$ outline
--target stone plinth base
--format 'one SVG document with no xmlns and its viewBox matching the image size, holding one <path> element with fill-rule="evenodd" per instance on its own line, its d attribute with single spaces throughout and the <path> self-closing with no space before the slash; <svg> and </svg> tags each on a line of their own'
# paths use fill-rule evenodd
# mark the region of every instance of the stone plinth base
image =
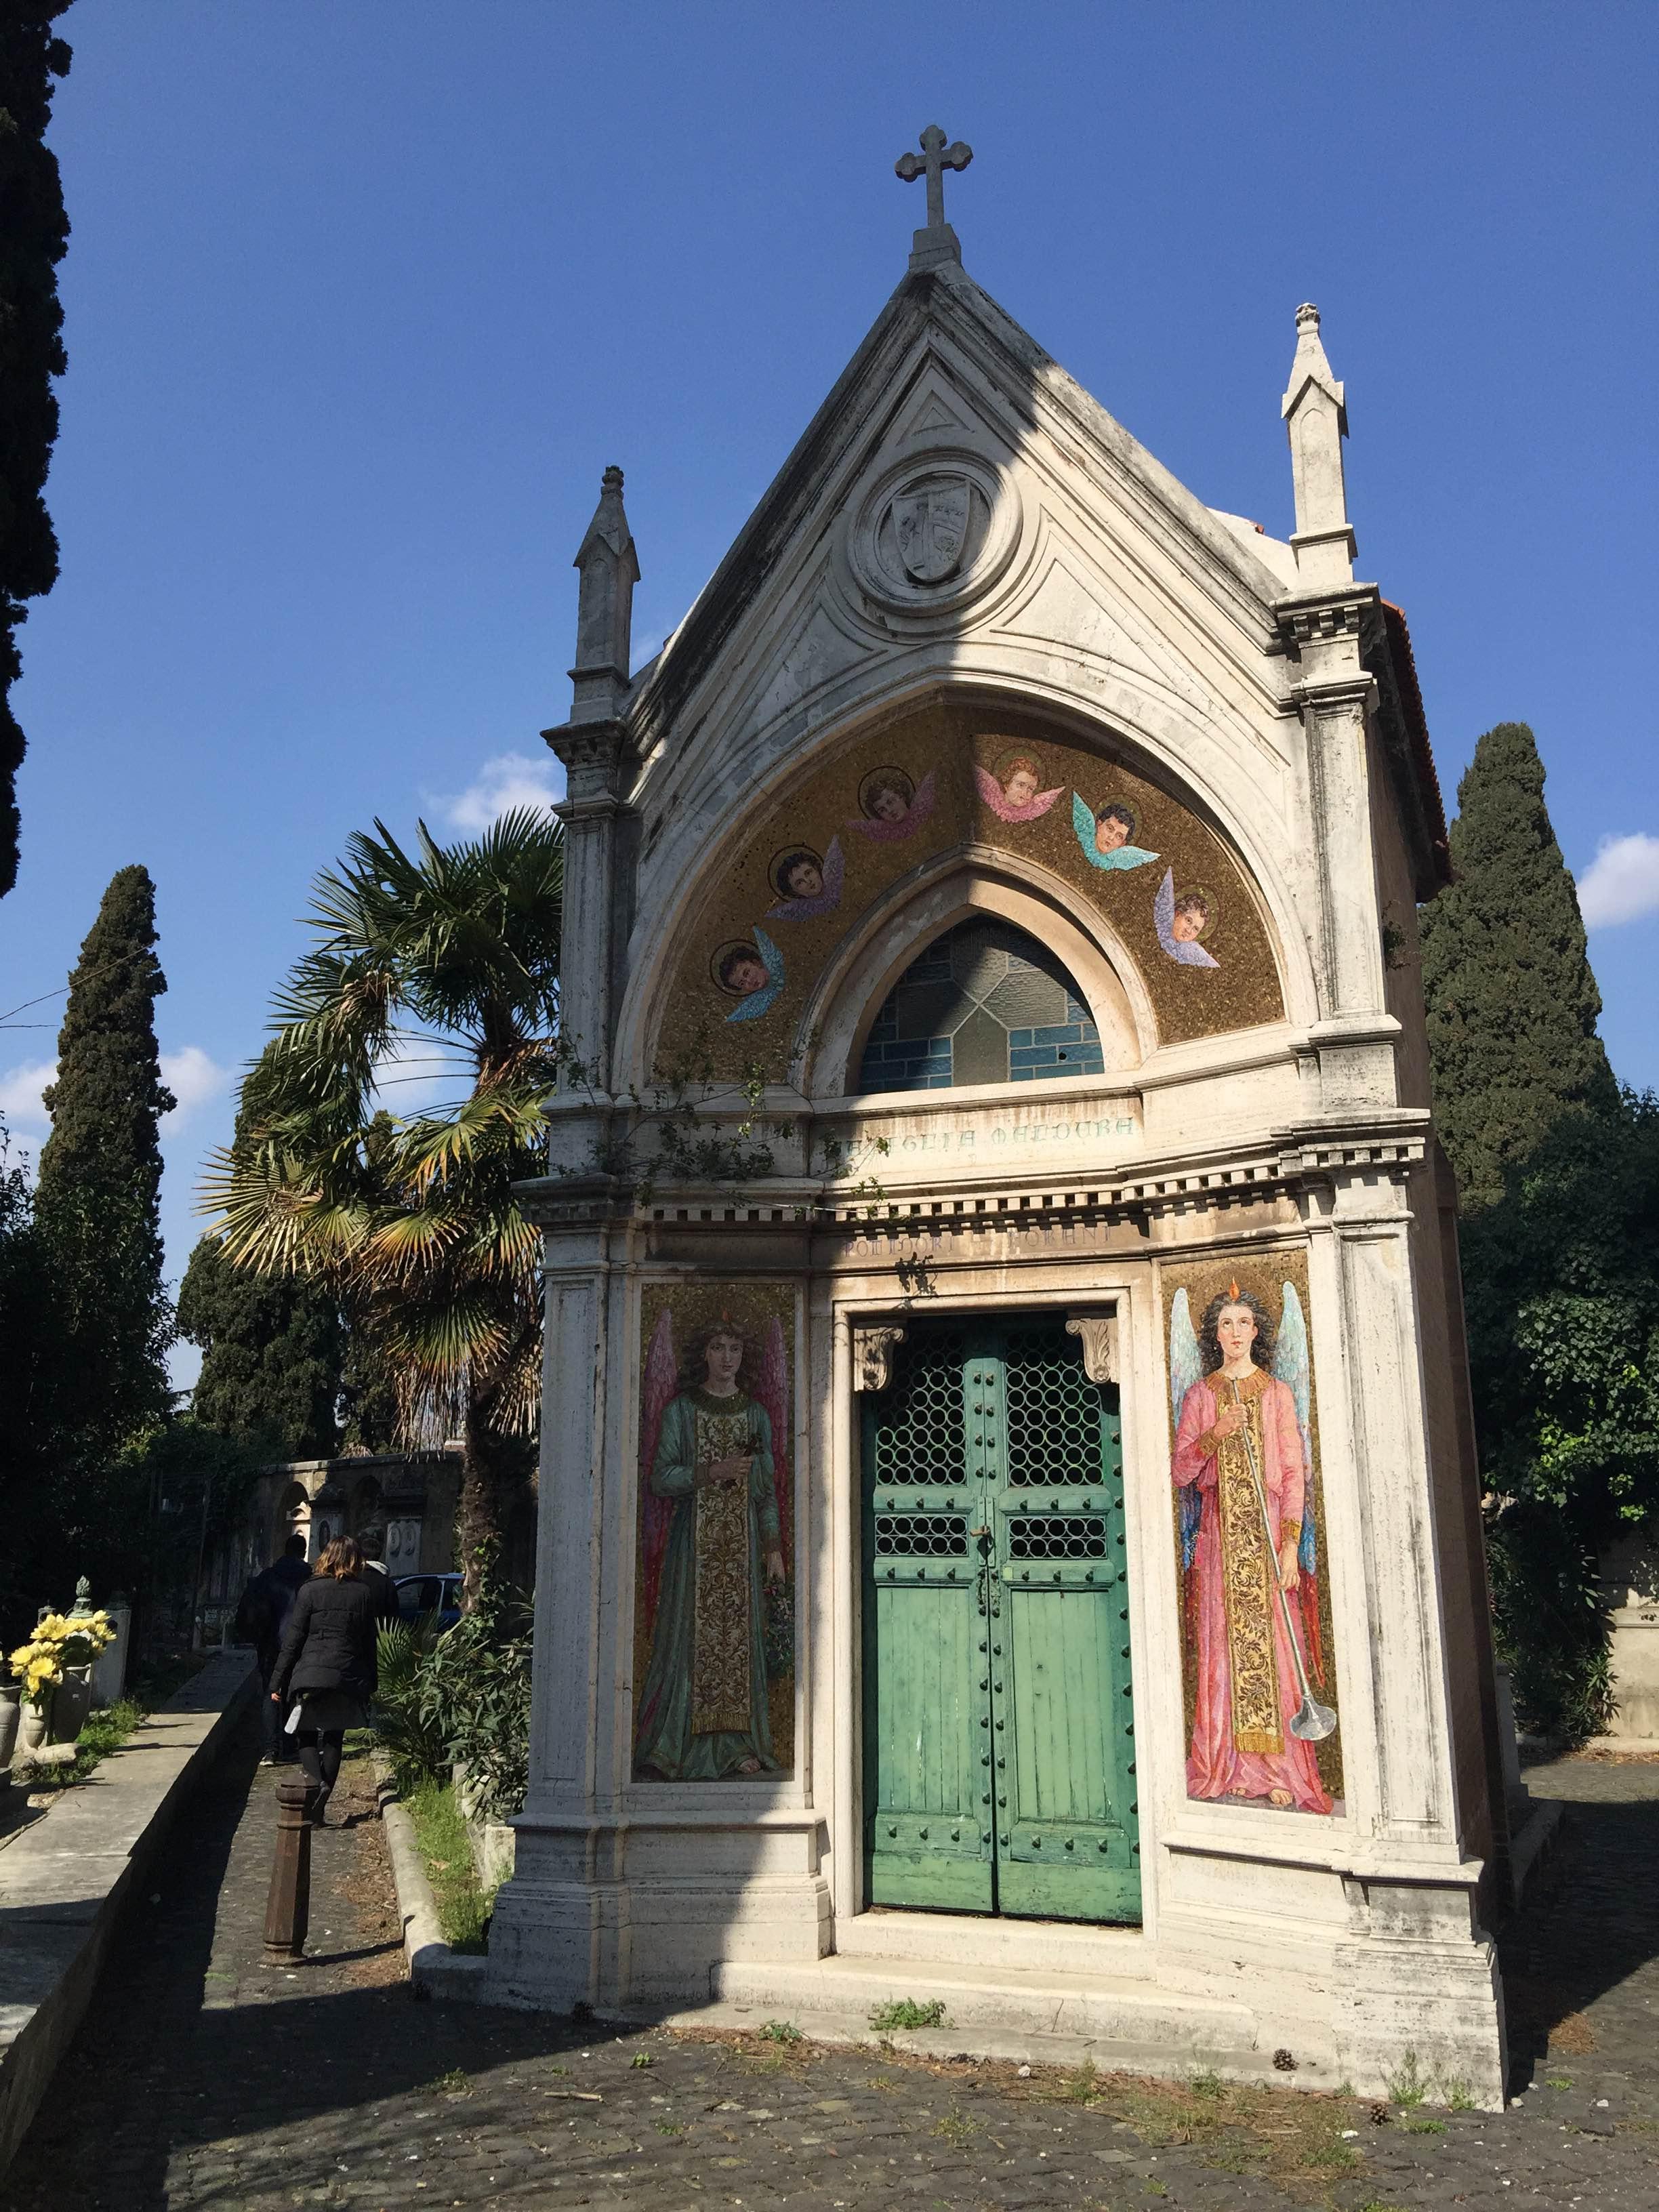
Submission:
<svg viewBox="0 0 1659 2212">
<path fill-rule="evenodd" d="M 489 1989 L 491 2002 L 564 2012 L 579 2001 L 607 2014 L 652 2012 L 711 1997 L 714 1967 L 724 1960 L 815 1961 L 830 1948 L 830 1892 L 819 1869 L 818 1822 L 808 1813 L 732 1817 L 688 1814 L 673 1820 L 526 1815 L 517 1818 L 514 1876 L 497 1893 L 490 1934 Z"/>
<path fill-rule="evenodd" d="M 497 1897 L 486 1982 L 490 2002 L 565 2012 L 580 2002 L 606 2015 L 744 2025 L 783 2017 L 823 2041 L 867 2036 L 871 2010 L 895 1998 L 940 2004 L 952 2050 L 1176 2076 L 1194 2070 L 1385 2098 L 1419 2087 L 1431 2101 L 1504 2106 L 1504 2011 L 1492 1945 L 1473 1923 L 1474 1881 L 1328 1877 L 1340 1918 L 1264 1921 L 1224 1911 L 1170 1912 L 1156 1939 L 1137 1929 L 956 1915 L 878 1911 L 835 1922 L 811 1816 L 785 1813 L 738 1826 L 696 1814 L 671 1822 L 520 1817 L 516 1874 Z"/>
</svg>

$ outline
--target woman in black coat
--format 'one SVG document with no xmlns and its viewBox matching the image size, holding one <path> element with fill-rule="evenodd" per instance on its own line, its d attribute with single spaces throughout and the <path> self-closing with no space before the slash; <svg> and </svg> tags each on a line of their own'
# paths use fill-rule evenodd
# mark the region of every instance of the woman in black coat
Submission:
<svg viewBox="0 0 1659 2212">
<path fill-rule="evenodd" d="M 364 1572 L 362 1555 L 356 1540 L 344 1536 L 329 1542 L 311 1579 L 301 1586 L 289 1611 L 270 1692 L 276 1703 L 291 1692 L 300 1706 L 295 1738 L 300 1763 L 316 1791 L 310 1816 L 315 1826 L 325 1826 L 324 1809 L 338 1774 L 345 1729 L 362 1725 L 377 1684 L 376 1638 L 381 1608 Z"/>
</svg>

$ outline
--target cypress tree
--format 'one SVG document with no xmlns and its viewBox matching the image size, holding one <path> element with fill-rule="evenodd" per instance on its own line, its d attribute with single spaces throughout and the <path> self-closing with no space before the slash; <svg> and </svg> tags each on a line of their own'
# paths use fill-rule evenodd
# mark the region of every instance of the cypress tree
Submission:
<svg viewBox="0 0 1659 2212">
<path fill-rule="evenodd" d="M 1502 723 L 1482 735 L 1458 791 L 1459 813 L 1449 837 L 1455 880 L 1421 912 L 1422 961 L 1437 1124 L 1456 1176 L 1462 1211 L 1473 1214 L 1501 1199 L 1506 1170 L 1528 1158 L 1565 1113 L 1578 1109 L 1615 1112 L 1620 1096 L 1595 1027 L 1601 1007 L 1574 887 L 1554 835 L 1544 799 L 1544 773 L 1531 730 L 1522 723 Z"/>
<path fill-rule="evenodd" d="M 191 1407 L 198 1425 L 234 1440 L 266 1448 L 274 1458 L 331 1458 L 337 1448 L 343 1331 L 334 1301 L 302 1279 L 263 1276 L 231 1263 L 216 1236 L 199 1240 L 181 1284 L 178 1310 L 179 1333 L 204 1348 L 204 1360 Z"/>
<path fill-rule="evenodd" d="M 21 671 L 15 633 L 25 615 L 24 601 L 49 591 L 58 574 L 58 547 L 42 496 L 59 415 L 52 380 L 66 368 L 56 271 L 70 235 L 56 157 L 45 143 L 54 87 L 70 67 L 70 49 L 52 29 L 69 0 L 13 0 L 0 13 L 0 896 L 15 884 L 18 862 L 18 818 L 14 785 L 26 743 L 9 703 L 9 690 Z"/>
<path fill-rule="evenodd" d="M 78 1416 L 90 1448 L 106 1449 L 167 1410 L 170 1400 L 162 1358 L 171 1334 L 162 1286 L 158 1199 L 162 1165 L 157 1124 L 175 1102 L 161 1080 L 153 1004 L 167 986 L 155 955 L 155 889 L 144 867 L 121 868 L 112 879 L 71 977 L 54 1082 L 43 1095 L 54 1127 L 40 1154 L 35 1218 L 52 1258 Z"/>
<path fill-rule="evenodd" d="M 218 1236 L 209 1234 L 195 1247 L 180 1288 L 177 1316 L 180 1333 L 202 1347 L 204 1357 L 191 1407 L 193 1419 L 203 1427 L 287 1458 L 326 1458 L 337 1450 L 343 1338 L 342 1321 L 333 1296 L 301 1277 L 264 1274 L 231 1262 Z M 240 1158 L 252 1141 L 269 1060 L 268 1053 L 244 1078 L 231 1152 Z"/>
</svg>

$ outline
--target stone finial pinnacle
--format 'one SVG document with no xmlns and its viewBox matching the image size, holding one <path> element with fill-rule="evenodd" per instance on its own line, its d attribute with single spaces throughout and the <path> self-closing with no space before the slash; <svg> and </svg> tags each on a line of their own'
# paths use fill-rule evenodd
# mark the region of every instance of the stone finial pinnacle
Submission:
<svg viewBox="0 0 1659 2212">
<path fill-rule="evenodd" d="M 1305 301 L 1295 311 L 1297 343 L 1289 383 L 1281 404 L 1281 415 L 1288 418 L 1310 381 L 1318 384 L 1343 415 L 1341 430 L 1346 434 L 1343 386 L 1334 377 L 1325 353 L 1321 335 L 1321 315 L 1316 305 Z"/>
<path fill-rule="evenodd" d="M 927 225 L 914 233 L 909 267 L 913 272 L 950 261 L 961 262 L 961 250 L 956 233 L 945 219 L 943 173 L 945 169 L 964 170 L 972 160 L 972 149 L 963 142 L 947 143 L 944 131 L 932 124 L 921 135 L 921 156 L 908 151 L 895 164 L 896 175 L 906 182 L 926 177 Z"/>
<path fill-rule="evenodd" d="M 1297 345 L 1289 381 L 1280 405 L 1291 450 L 1296 520 L 1292 539 L 1300 573 L 1309 586 L 1340 586 L 1352 581 L 1354 541 L 1347 516 L 1341 444 L 1348 431 L 1344 386 L 1332 372 L 1321 337 L 1321 315 L 1316 305 L 1305 301 L 1296 310 Z"/>
<path fill-rule="evenodd" d="M 574 560 L 580 574 L 576 665 L 570 672 L 574 687 L 572 720 L 611 719 L 619 710 L 629 678 L 632 592 L 641 573 L 623 499 L 623 471 L 612 464 L 603 471 L 599 501 Z"/>
</svg>

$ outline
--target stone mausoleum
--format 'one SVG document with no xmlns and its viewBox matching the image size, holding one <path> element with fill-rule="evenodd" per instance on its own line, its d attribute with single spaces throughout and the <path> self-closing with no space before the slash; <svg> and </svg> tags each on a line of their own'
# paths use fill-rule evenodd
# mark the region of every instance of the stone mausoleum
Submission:
<svg viewBox="0 0 1659 2212">
<path fill-rule="evenodd" d="M 1450 1181 L 1431 1123 L 1414 914 L 1445 878 L 1444 822 L 1404 616 L 1356 574 L 1342 465 L 1345 394 L 1304 305 L 1283 401 L 1297 526 L 1286 542 L 1188 492 L 964 273 L 942 181 L 969 154 L 932 130 L 900 168 L 928 185 L 908 272 L 689 615 L 637 675 L 629 656 L 635 552 L 614 469 L 583 542 L 572 715 L 548 738 L 568 770 L 564 1023 L 574 1065 L 550 1111 L 550 1173 L 527 1192 L 545 1237 L 547 1318 L 532 1783 L 491 1934 L 488 1984 L 500 2002 L 661 2018 L 712 2005 L 857 2027 L 885 1998 L 938 2001 L 963 2048 L 1090 2049 L 1097 2062 L 1379 2091 L 1401 2067 L 1498 2104 L 1504 2039 L 1489 1923 L 1510 1887 Z"/>
</svg>

